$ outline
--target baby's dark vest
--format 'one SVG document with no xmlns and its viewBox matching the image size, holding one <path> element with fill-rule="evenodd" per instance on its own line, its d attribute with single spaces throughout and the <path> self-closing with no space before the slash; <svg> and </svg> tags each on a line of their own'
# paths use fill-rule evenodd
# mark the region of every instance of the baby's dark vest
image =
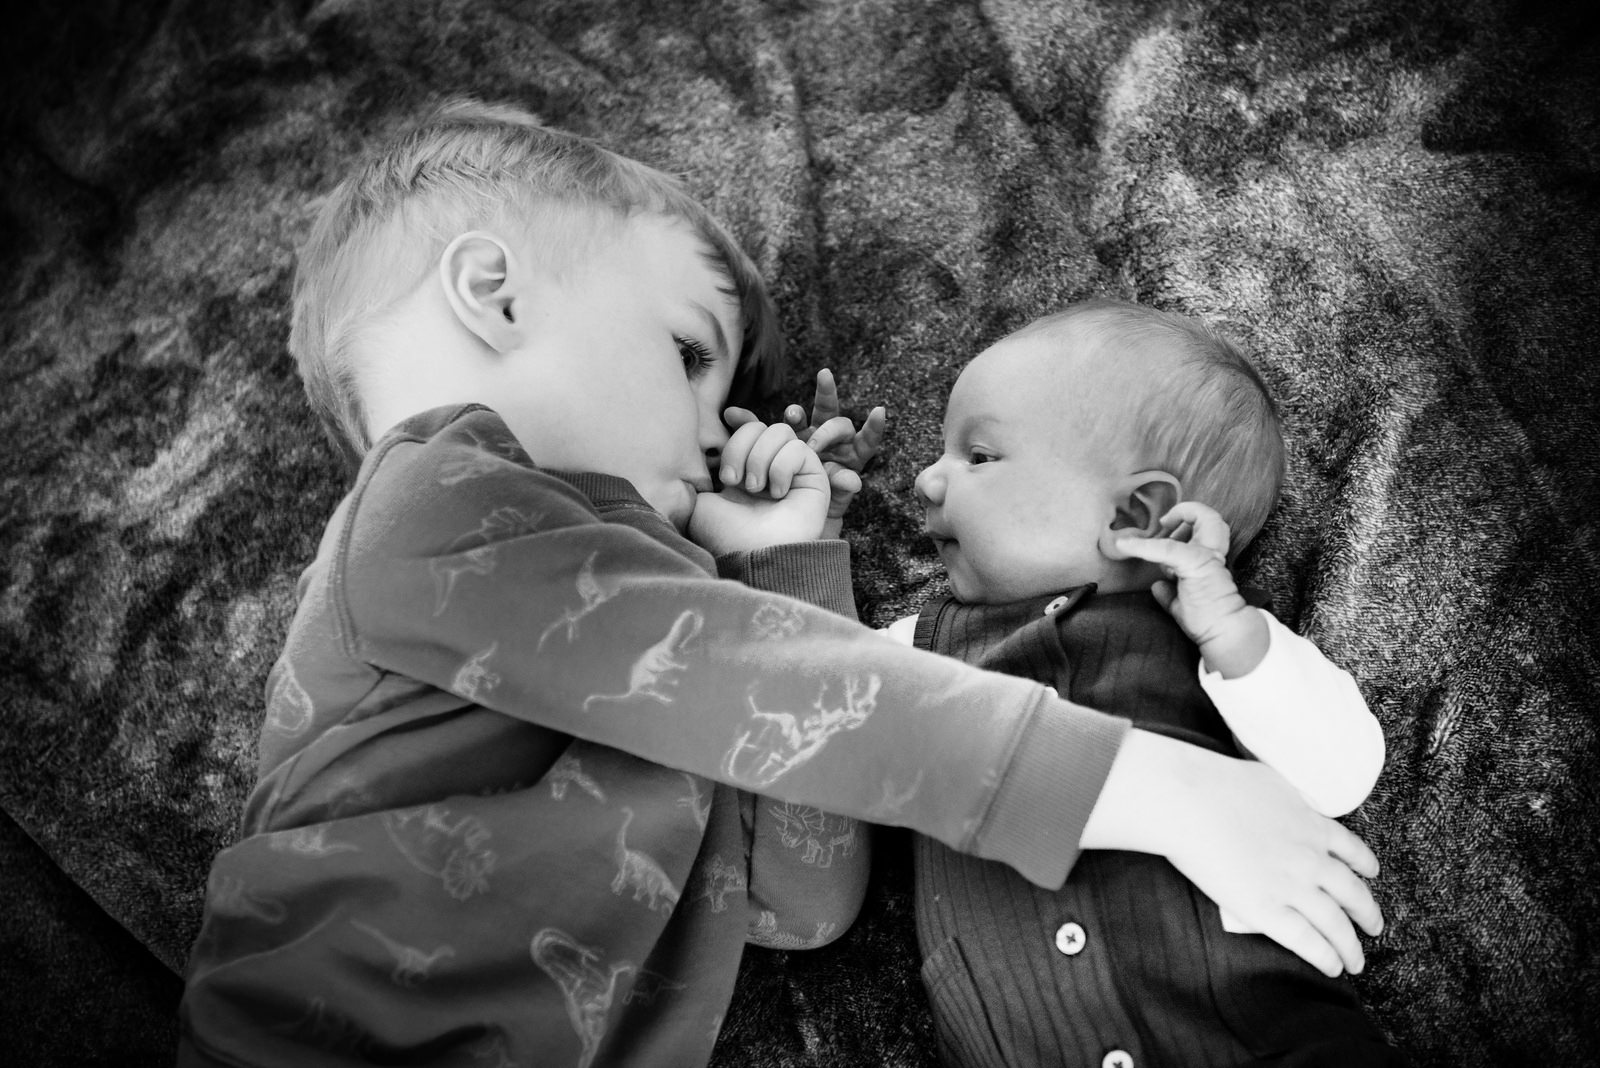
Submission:
<svg viewBox="0 0 1600 1068">
<path fill-rule="evenodd" d="M 1348 1066 L 1405 1064 L 1363 1012 L 1348 981 L 1330 979 L 1263 936 L 1223 931 L 1218 908 L 1163 859 L 1133 852 L 1086 851 L 1059 892 L 1039 889 L 1002 864 L 968 857 L 920 836 L 917 841 L 917 923 L 924 958 L 923 975 L 936 1014 L 942 1058 L 950 1065 L 1083 1066 L 1087 1068 L 1214 1068 L 1255 1064 Z M 1147 592 L 1099 595 L 1090 586 L 1017 604 L 978 607 L 947 600 L 930 605 L 917 621 L 917 645 L 987 668 L 1040 681 L 1075 703 L 1129 718 L 1136 726 L 1233 754 L 1230 733 L 1197 681 L 1198 650 Z"/>
</svg>

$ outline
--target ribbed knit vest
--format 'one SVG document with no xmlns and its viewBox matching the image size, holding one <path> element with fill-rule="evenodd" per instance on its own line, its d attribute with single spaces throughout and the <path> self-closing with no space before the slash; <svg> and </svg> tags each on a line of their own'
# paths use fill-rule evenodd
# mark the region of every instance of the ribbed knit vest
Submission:
<svg viewBox="0 0 1600 1068">
<path fill-rule="evenodd" d="M 1225 932 L 1216 906 L 1160 857 L 1116 851 L 1086 852 L 1060 891 L 1043 891 L 1001 864 L 975 859 L 921 837 L 916 844 L 917 921 L 924 979 L 934 1008 L 943 1060 L 967 1068 L 1007 1065 L 1217 1068 L 1252 1064 L 1352 1066 L 1404 1064 L 1362 1011 L 1347 981 L 1329 979 L 1265 937 Z M 950 599 L 930 605 L 919 617 L 916 642 L 924 648 L 1053 686 L 1063 698 L 1133 720 L 1136 726 L 1232 753 L 1229 731 L 1197 682 L 1198 650 L 1147 592 L 1099 595 L 1090 586 L 1006 606 L 964 605 Z"/>
</svg>

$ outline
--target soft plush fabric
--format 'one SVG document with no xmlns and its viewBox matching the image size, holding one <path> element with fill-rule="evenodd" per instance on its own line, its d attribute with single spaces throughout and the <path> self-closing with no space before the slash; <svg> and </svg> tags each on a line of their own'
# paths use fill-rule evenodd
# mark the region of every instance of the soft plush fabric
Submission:
<svg viewBox="0 0 1600 1068">
<path fill-rule="evenodd" d="M 0 805 L 65 876 L 157 958 L 178 969 L 195 932 L 208 860 L 233 834 L 253 762 L 264 680 L 291 611 L 293 587 L 345 477 L 307 412 L 285 346 L 292 253 L 323 193 L 358 152 L 440 93 L 508 100 L 685 177 L 738 234 L 771 280 L 793 356 L 786 399 L 806 398 L 816 368 L 833 367 L 855 412 L 886 402 L 894 437 L 851 519 L 863 617 L 887 623 L 942 588 L 911 495 L 911 477 L 936 451 L 942 400 L 962 363 L 990 340 L 1071 299 L 1104 292 L 1208 317 L 1252 348 L 1284 404 L 1291 444 L 1289 491 L 1244 571 L 1362 684 L 1389 740 L 1389 770 L 1350 820 L 1385 862 L 1376 888 L 1389 920 L 1358 983 L 1379 1022 L 1424 1065 L 1576 1064 L 1600 1061 L 1600 779 L 1593 591 L 1600 585 L 1600 367 L 1594 336 L 1600 223 L 1600 43 L 1590 5 L 1545 0 L 1250 2 L 799 0 L 237 0 L 227 3 L 76 0 L 9 11 L 0 60 L 0 427 Z M 837 947 L 811 955 L 752 954 L 721 1050 L 726 1065 L 928 1065 L 932 1034 L 913 969 L 904 850 L 890 845 L 865 919 Z M 111 956 L 139 953 L 8 869 L 4 945 L 38 957 L 32 972 L 106 971 L 69 939 L 34 937 L 65 924 Z M 99 1025 L 106 1050 L 143 1009 L 67 1014 L 60 1005 L 90 989 L 10 968 L 4 1020 L 71 1019 L 76 1050 Z"/>
</svg>

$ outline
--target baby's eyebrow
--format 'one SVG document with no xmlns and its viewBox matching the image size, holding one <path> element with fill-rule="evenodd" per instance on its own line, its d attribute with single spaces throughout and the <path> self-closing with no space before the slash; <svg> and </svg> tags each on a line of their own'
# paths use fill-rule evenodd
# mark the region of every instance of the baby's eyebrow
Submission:
<svg viewBox="0 0 1600 1068">
<path fill-rule="evenodd" d="M 698 302 L 691 299 L 689 303 L 694 309 L 707 323 L 711 332 L 718 355 L 724 359 L 728 359 L 730 352 L 725 334 L 720 322 L 712 312 Z"/>
</svg>

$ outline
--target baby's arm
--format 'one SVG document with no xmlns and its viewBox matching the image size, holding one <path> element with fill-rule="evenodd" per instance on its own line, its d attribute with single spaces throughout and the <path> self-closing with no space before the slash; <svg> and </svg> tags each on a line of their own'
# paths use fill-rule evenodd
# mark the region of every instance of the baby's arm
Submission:
<svg viewBox="0 0 1600 1068">
<path fill-rule="evenodd" d="M 1287 777 L 1317 810 L 1332 817 L 1351 811 L 1367 796 L 1381 771 L 1385 752 L 1382 732 L 1349 674 L 1328 661 L 1312 643 L 1290 631 L 1269 614 L 1246 604 L 1225 564 L 1230 532 L 1216 511 L 1194 502 L 1182 502 L 1161 519 L 1167 537 L 1122 539 L 1118 546 L 1130 555 L 1162 564 L 1170 577 L 1152 590 L 1202 651 L 1201 682 L 1243 750 Z"/>
</svg>

